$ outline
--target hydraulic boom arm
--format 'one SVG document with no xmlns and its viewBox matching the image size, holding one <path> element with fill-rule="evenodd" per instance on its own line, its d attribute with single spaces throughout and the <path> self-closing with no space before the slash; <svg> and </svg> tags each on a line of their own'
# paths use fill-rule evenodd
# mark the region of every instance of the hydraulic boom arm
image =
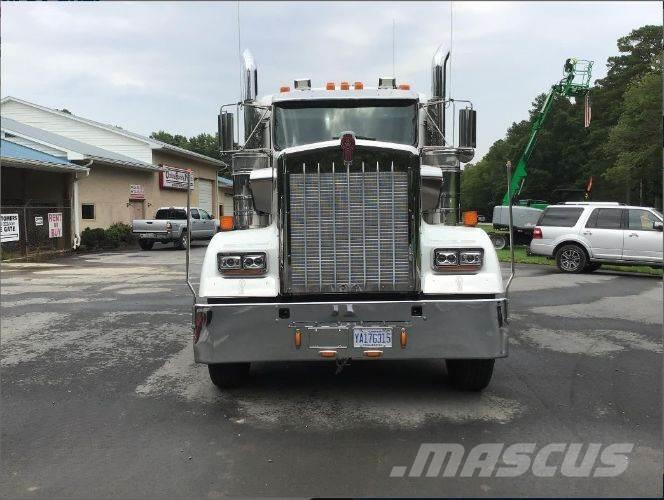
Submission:
<svg viewBox="0 0 664 500">
<path fill-rule="evenodd" d="M 509 192 L 514 197 L 519 196 L 527 175 L 527 165 L 536 145 L 539 133 L 552 107 L 553 102 L 556 95 L 568 97 L 579 97 L 584 96 L 588 93 L 593 62 L 571 58 L 566 61 L 564 68 L 565 76 L 559 83 L 552 86 L 541 108 L 538 112 L 531 129 L 528 141 L 516 165 L 510 181 L 510 189 L 505 193 L 502 204 L 510 205 Z"/>
</svg>

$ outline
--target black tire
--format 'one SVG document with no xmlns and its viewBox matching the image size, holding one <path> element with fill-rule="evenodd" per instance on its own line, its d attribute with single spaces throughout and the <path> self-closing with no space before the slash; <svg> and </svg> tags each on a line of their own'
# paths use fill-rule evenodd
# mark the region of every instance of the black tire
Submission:
<svg viewBox="0 0 664 500">
<path fill-rule="evenodd" d="M 154 244 L 154 241 L 146 240 L 139 240 L 139 246 L 140 246 L 142 250 L 148 251 L 152 249 Z"/>
<path fill-rule="evenodd" d="M 447 373 L 452 384 L 456 389 L 466 391 L 480 391 L 486 388 L 490 382 L 493 374 L 495 359 L 450 359 L 446 361 Z"/>
<path fill-rule="evenodd" d="M 574 244 L 567 244 L 558 249 L 556 253 L 556 264 L 559 270 L 564 273 L 576 274 L 583 272 L 586 267 L 588 260 L 584 249 L 578 245 Z"/>
<path fill-rule="evenodd" d="M 589 262 L 584 269 L 585 274 L 586 273 L 590 273 L 600 269 L 601 265 L 600 263 Z"/>
<path fill-rule="evenodd" d="M 180 237 L 176 240 L 175 245 L 176 248 L 181 250 L 185 250 L 187 247 L 189 243 L 188 235 L 186 230 L 183 230 Z"/>
<path fill-rule="evenodd" d="M 508 246 L 508 239 L 507 235 L 496 234 L 494 233 L 495 234 L 490 234 L 489 236 L 495 249 L 499 250 L 503 249 Z"/>
<path fill-rule="evenodd" d="M 209 364 L 208 367 L 210 378 L 214 385 L 220 388 L 233 388 L 238 387 L 244 384 L 248 378 L 250 367 L 250 363 L 225 363 L 221 364 Z"/>
</svg>

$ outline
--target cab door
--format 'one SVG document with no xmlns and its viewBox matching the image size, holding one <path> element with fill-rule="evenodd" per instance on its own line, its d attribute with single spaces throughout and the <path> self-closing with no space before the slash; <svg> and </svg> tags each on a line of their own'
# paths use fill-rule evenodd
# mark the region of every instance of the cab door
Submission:
<svg viewBox="0 0 664 500">
<path fill-rule="evenodd" d="M 199 239 L 203 237 L 201 234 L 203 230 L 199 212 L 197 208 L 191 208 L 191 220 L 192 224 L 191 231 L 191 236 L 192 240 L 195 239 Z"/>
<path fill-rule="evenodd" d="M 206 238 L 211 238 L 215 233 L 216 226 L 214 221 L 206 210 L 199 208 L 200 219 L 201 221 L 202 232 L 201 236 L 203 236 Z"/>
<path fill-rule="evenodd" d="M 648 210 L 642 209 L 627 209 L 626 226 L 624 234 L 623 259 L 627 260 L 650 261 L 662 261 L 663 232 L 655 228 L 655 222 L 661 222 L 659 218 L 653 213 Z"/>
<path fill-rule="evenodd" d="M 623 236 L 622 219 L 623 209 L 617 208 L 595 208 L 591 214 L 585 226 L 582 231 L 582 234 L 587 240 L 590 245 L 592 257 L 594 258 L 612 260 L 618 260 L 622 258 L 623 246 Z"/>
</svg>

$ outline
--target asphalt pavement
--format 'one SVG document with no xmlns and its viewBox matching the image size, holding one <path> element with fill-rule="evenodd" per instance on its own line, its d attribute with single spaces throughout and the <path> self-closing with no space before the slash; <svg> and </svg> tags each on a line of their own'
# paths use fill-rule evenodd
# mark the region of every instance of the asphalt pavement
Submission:
<svg viewBox="0 0 664 500">
<path fill-rule="evenodd" d="M 4 264 L 1 274 L 1 497 L 177 497 L 216 498 L 226 496 L 661 496 L 662 490 L 662 280 L 653 277 L 605 271 L 569 276 L 545 266 L 518 266 L 510 308 L 510 357 L 497 361 L 491 386 L 480 395 L 453 391 L 441 361 L 394 362 L 376 361 L 353 362 L 337 374 L 334 363 L 266 363 L 253 366 L 249 386 L 222 392 L 210 383 L 205 366 L 193 364 L 190 323 L 191 297 L 184 282 L 184 252 L 157 244 L 152 252 L 133 251 L 78 255 L 40 264 Z M 530 470 L 516 477 L 461 477 L 393 475 L 393 467 L 410 468 L 422 443 L 456 443 L 468 450 L 479 444 L 535 443 L 537 449 L 552 443 L 591 445 L 633 444 L 624 472 L 617 477 L 567 477 L 558 467 L 551 477 L 540 477 Z M 192 248 L 192 268 L 196 282 L 205 245 Z M 563 456 L 552 454 L 548 462 L 555 465 Z"/>
</svg>

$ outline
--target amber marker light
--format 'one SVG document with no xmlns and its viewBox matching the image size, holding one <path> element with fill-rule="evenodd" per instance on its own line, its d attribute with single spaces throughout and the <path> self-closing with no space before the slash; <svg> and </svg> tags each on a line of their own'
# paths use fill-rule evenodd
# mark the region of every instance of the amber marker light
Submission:
<svg viewBox="0 0 664 500">
<path fill-rule="evenodd" d="M 294 339 L 295 347 L 298 348 L 300 348 L 301 344 L 301 340 L 302 336 L 300 328 L 295 330 Z"/>
<path fill-rule="evenodd" d="M 283 93 L 291 91 L 289 86 L 281 86 L 280 88 L 280 92 Z"/>
<path fill-rule="evenodd" d="M 362 90 L 364 87 L 362 82 L 355 82 L 354 85 L 354 89 L 357 90 Z"/>
<path fill-rule="evenodd" d="M 348 82 L 341 82 L 340 85 L 340 90 L 349 90 L 350 86 Z"/>
<path fill-rule="evenodd" d="M 232 216 L 222 216 L 220 219 L 220 229 L 223 231 L 229 231 L 234 229 L 234 217 Z"/>
<path fill-rule="evenodd" d="M 327 82 L 326 86 L 326 90 L 335 90 L 335 83 L 333 82 Z"/>
<path fill-rule="evenodd" d="M 400 84 L 399 86 L 398 84 L 398 89 L 401 90 L 410 90 L 410 85 L 408 84 Z"/>
<path fill-rule="evenodd" d="M 318 352 L 321 357 L 328 358 L 332 358 L 336 357 L 337 352 L 334 350 L 323 350 Z"/>
<path fill-rule="evenodd" d="M 475 227 L 478 223 L 478 213 L 475 211 L 467 211 L 463 213 L 463 222 L 464 226 Z"/>
<path fill-rule="evenodd" d="M 367 350 L 365 351 L 364 352 L 364 356 L 371 358 L 377 358 L 381 356 L 382 355 L 382 351 L 378 350 Z"/>
<path fill-rule="evenodd" d="M 405 348 L 407 346 L 408 338 L 408 334 L 405 329 L 402 329 L 400 335 L 400 342 L 401 348 Z"/>
</svg>

